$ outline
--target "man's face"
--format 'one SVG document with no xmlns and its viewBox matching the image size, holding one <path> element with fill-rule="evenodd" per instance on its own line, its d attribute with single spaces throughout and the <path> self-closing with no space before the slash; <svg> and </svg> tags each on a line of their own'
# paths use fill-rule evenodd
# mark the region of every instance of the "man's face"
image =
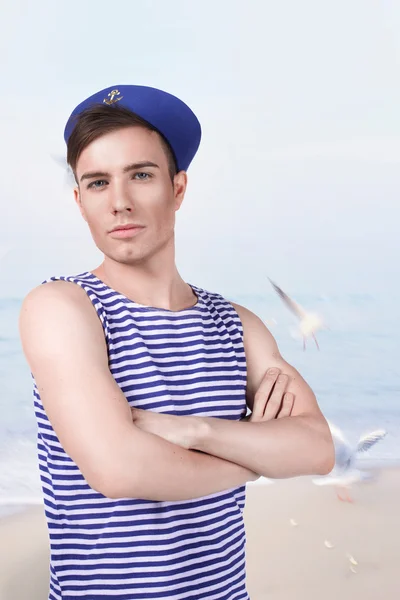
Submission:
<svg viewBox="0 0 400 600">
<path fill-rule="evenodd" d="M 168 160 L 158 134 L 140 127 L 129 127 L 104 135 L 90 144 L 80 155 L 76 168 L 76 175 L 79 187 L 74 190 L 75 198 L 83 217 L 87 222 L 96 245 L 105 255 L 117 262 L 127 264 L 136 264 L 154 256 L 173 241 L 175 218 L 175 213 L 182 203 L 186 187 L 186 175 L 183 171 L 176 175 L 172 184 L 168 168 Z M 120 233 L 110 231 L 117 226 L 128 224 L 139 225 L 137 229 Z"/>
</svg>

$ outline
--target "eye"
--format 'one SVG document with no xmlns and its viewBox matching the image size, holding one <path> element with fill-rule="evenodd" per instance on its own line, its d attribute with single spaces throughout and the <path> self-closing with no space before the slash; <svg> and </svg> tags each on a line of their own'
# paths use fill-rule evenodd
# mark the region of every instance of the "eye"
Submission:
<svg viewBox="0 0 400 600">
<path fill-rule="evenodd" d="M 97 180 L 95 181 L 94 181 L 89 184 L 88 183 L 87 189 L 93 188 L 98 189 L 105 186 L 101 186 L 95 185 L 101 183 L 106 183 L 105 180 Z"/>
<path fill-rule="evenodd" d="M 132 177 L 135 179 L 141 180 L 145 180 L 151 178 L 152 176 L 151 174 L 144 172 L 137 172 L 139 173 L 134 173 L 136 174 Z"/>
</svg>

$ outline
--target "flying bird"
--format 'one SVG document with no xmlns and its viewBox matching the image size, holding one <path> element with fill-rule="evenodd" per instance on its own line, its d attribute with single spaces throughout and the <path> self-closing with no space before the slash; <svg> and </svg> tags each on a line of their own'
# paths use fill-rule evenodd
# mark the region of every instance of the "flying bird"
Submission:
<svg viewBox="0 0 400 600">
<path fill-rule="evenodd" d="M 71 168 L 67 162 L 66 158 L 62 156 L 54 154 L 50 154 L 52 160 L 57 163 L 59 167 L 63 169 L 65 173 L 64 178 L 64 185 L 71 187 L 75 187 L 76 183 L 73 172 Z"/>
<path fill-rule="evenodd" d="M 336 487 L 337 496 L 341 501 L 353 502 L 349 492 L 351 485 L 357 483 L 373 479 L 374 475 L 370 472 L 356 467 L 356 462 L 360 455 L 367 451 L 386 436 L 387 432 L 382 429 L 372 431 L 360 437 L 355 447 L 352 447 L 343 435 L 339 428 L 328 422 L 335 448 L 335 465 L 331 473 L 326 476 L 313 479 L 313 483 L 317 485 L 332 485 Z"/>
<path fill-rule="evenodd" d="M 327 329 L 321 317 L 314 313 L 309 313 L 305 311 L 303 307 L 302 307 L 293 300 L 276 284 L 269 278 L 268 278 L 274 289 L 287 307 L 299 320 L 299 327 L 303 340 L 303 352 L 306 348 L 306 338 L 312 335 L 318 350 L 320 349 L 315 335 L 316 331 L 323 328 Z"/>
</svg>

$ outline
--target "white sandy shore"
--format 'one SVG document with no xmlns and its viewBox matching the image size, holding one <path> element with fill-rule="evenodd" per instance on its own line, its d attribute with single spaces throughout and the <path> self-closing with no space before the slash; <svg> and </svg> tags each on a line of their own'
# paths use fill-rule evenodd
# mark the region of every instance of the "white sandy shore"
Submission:
<svg viewBox="0 0 400 600">
<path fill-rule="evenodd" d="M 247 559 L 248 589 L 252 600 L 272 599 L 277 600 L 397 600 L 400 596 L 400 470 L 387 470 L 377 481 L 354 488 L 354 504 L 339 502 L 332 487 L 316 487 L 307 479 L 281 481 L 273 485 L 249 489 L 245 517 L 248 534 Z M 354 558 L 359 565 L 352 565 L 347 554 Z M 335 547 L 327 549 L 325 541 Z M 293 518 L 297 526 L 290 523 Z"/>
<path fill-rule="evenodd" d="M 248 589 L 252 600 L 394 600 L 400 596 L 399 570 L 400 552 L 400 470 L 388 470 L 375 482 L 354 489 L 355 504 L 343 503 L 337 500 L 333 489 L 314 486 L 308 478 L 276 482 L 270 485 L 248 485 L 245 515 L 247 535 L 247 559 Z M 29 508 L 23 512 L 0 520 L 0 600 L 47 600 L 48 582 L 48 546 L 47 527 L 42 507 Z M 353 566 L 347 555 L 351 555 L 358 564 Z M 327 549 L 326 542 L 334 547 Z"/>
</svg>

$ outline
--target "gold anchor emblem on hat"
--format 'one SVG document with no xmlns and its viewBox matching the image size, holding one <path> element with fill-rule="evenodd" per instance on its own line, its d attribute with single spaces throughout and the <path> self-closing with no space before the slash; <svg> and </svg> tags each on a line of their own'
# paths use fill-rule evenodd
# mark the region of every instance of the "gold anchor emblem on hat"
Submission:
<svg viewBox="0 0 400 600">
<path fill-rule="evenodd" d="M 117 98 L 114 97 L 121 94 L 120 93 L 117 89 L 114 90 L 112 90 L 108 95 L 109 98 L 110 96 L 110 100 L 107 100 L 107 98 L 104 98 L 103 103 L 106 103 L 107 105 L 111 105 L 119 101 L 124 97 L 122 96 L 121 96 Z"/>
</svg>

